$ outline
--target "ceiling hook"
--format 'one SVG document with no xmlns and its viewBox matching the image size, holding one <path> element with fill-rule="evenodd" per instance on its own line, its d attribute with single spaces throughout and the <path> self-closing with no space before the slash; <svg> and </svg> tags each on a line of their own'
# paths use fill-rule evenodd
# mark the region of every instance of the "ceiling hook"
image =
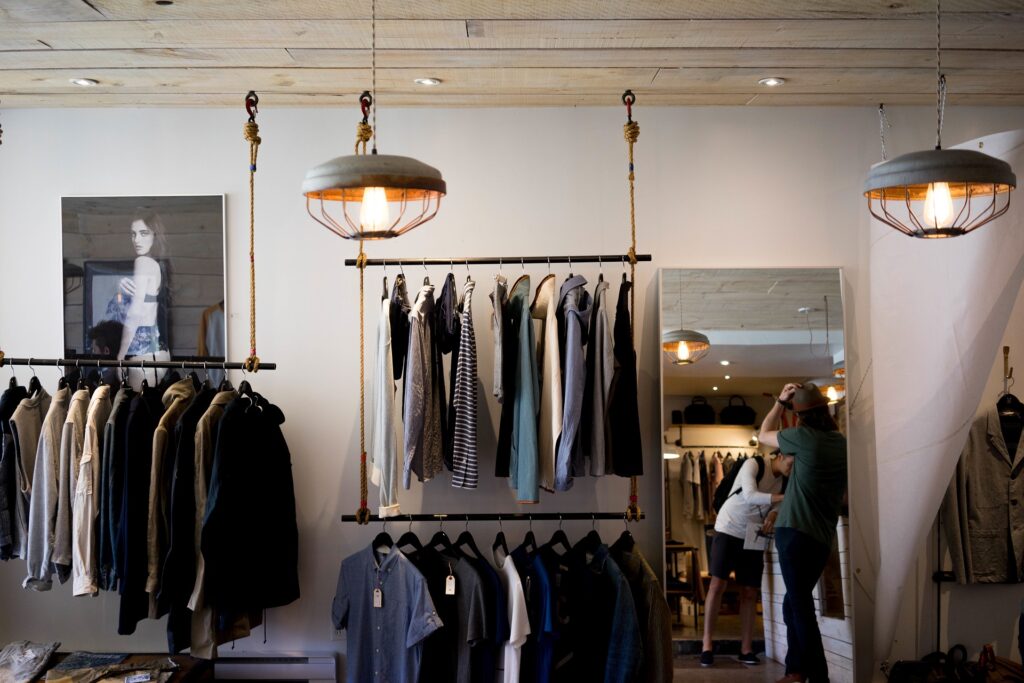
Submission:
<svg viewBox="0 0 1024 683">
<path fill-rule="evenodd" d="M 258 105 L 259 99 L 257 94 L 252 90 L 250 90 L 245 97 L 245 107 L 249 117 L 249 122 L 251 123 L 255 122 L 255 116 L 258 112 Z"/>
</svg>

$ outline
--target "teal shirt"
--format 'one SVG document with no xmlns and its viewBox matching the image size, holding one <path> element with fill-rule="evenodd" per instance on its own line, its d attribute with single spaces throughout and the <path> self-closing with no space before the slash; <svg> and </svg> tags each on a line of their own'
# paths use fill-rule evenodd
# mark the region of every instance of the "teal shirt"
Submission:
<svg viewBox="0 0 1024 683">
<path fill-rule="evenodd" d="M 839 513 L 847 486 L 847 440 L 839 431 L 825 432 L 805 427 L 797 427 L 780 431 L 778 435 L 779 447 L 782 453 L 795 456 L 795 463 L 786 488 L 785 495 L 775 526 L 791 528 L 804 533 L 825 545 L 831 546 L 834 540 Z"/>
</svg>

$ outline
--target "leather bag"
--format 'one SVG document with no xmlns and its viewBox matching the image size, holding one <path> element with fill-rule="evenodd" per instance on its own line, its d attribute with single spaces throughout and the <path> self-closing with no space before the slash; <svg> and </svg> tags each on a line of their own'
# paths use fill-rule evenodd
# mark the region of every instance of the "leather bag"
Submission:
<svg viewBox="0 0 1024 683">
<path fill-rule="evenodd" d="M 720 420 L 723 425 L 754 426 L 756 419 L 756 413 L 754 409 L 746 405 L 745 401 L 741 396 L 735 395 L 730 397 L 729 401 L 729 405 L 722 409 L 720 413 Z M 737 400 L 739 401 L 739 406 L 733 403 Z"/>
<path fill-rule="evenodd" d="M 706 398 L 702 396 L 696 396 L 691 400 L 691 404 L 684 409 L 683 414 L 685 424 L 715 424 L 715 412 L 713 407 L 709 405 Z"/>
</svg>

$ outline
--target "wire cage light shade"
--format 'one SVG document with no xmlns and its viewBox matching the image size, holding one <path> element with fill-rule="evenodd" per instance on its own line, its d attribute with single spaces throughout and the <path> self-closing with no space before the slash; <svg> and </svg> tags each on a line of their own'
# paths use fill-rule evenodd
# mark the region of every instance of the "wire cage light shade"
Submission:
<svg viewBox="0 0 1024 683">
<path fill-rule="evenodd" d="M 398 237 L 432 219 L 437 214 L 442 197 L 446 194 L 446 184 L 439 170 L 413 158 L 395 155 L 357 154 L 338 157 L 308 171 L 301 189 L 307 200 L 307 211 L 312 218 L 345 239 L 376 240 Z"/>
<path fill-rule="evenodd" d="M 920 238 L 946 238 L 964 235 L 1001 216 L 1008 211 L 1011 191 L 1016 187 L 1016 177 L 1008 163 L 978 151 L 959 149 L 933 149 L 906 154 L 872 167 L 865 182 L 864 191 L 871 213 L 875 218 L 909 236 Z"/>
<path fill-rule="evenodd" d="M 679 365 L 689 365 L 697 362 L 707 355 L 711 346 L 708 337 L 701 333 L 690 330 L 675 330 L 663 334 L 663 351 L 672 363 Z"/>
</svg>

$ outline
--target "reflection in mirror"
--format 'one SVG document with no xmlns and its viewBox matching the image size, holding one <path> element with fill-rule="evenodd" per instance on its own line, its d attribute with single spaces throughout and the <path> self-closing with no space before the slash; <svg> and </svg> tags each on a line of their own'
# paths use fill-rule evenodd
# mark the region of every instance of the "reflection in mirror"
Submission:
<svg viewBox="0 0 1024 683">
<path fill-rule="evenodd" d="M 845 505 L 847 409 L 841 272 L 837 269 L 670 269 L 661 271 L 662 387 L 666 592 L 674 617 L 674 639 L 687 642 L 677 648 L 701 657 L 701 665 L 730 656 L 752 664 L 751 654 L 785 662 L 788 646 L 783 604 L 787 592 L 772 527 L 788 494 L 792 507 L 805 483 L 827 492 L 825 507 L 835 507 L 838 519 L 826 516 L 823 533 L 836 538 L 830 551 L 813 558 L 814 545 L 800 559 L 824 567 L 814 590 L 814 618 L 822 634 L 831 681 L 852 680 L 852 628 L 848 571 L 848 523 Z M 796 403 L 809 397 L 838 428 L 814 456 L 800 452 L 784 457 L 776 446 L 799 451 L 783 429 L 797 426 Z M 791 409 L 784 409 L 775 402 L 787 384 L 816 385 L 821 393 L 786 396 Z M 716 545 L 715 535 L 725 535 Z"/>
</svg>

